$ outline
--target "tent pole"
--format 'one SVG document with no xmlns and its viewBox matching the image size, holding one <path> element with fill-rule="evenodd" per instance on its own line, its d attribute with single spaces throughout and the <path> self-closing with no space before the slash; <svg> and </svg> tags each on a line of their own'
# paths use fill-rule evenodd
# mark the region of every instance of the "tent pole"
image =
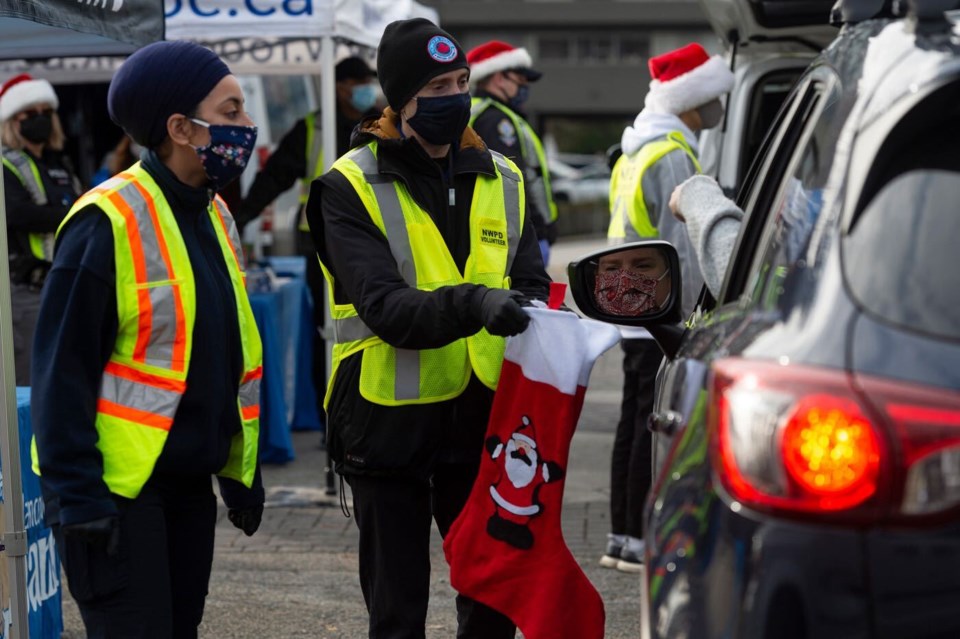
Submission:
<svg viewBox="0 0 960 639">
<path fill-rule="evenodd" d="M 10 635 L 11 639 L 26 639 L 29 635 L 27 603 L 26 565 L 27 537 L 24 527 L 24 505 L 22 488 L 19 427 L 17 414 L 10 275 L 9 268 L 5 196 L 2 179 L 0 179 L 0 392 L 0 463 L 2 467 L 3 489 L 3 504 L 5 525 L 2 539 L 8 561 L 9 593 L 12 622 Z"/>
<path fill-rule="evenodd" d="M 329 34 L 321 37 L 321 123 L 324 172 L 328 171 L 337 158 L 336 139 L 336 96 L 335 73 L 335 44 L 333 36 Z M 324 323 L 321 335 L 324 340 L 325 350 L 325 370 L 328 381 L 332 370 L 332 350 L 334 338 L 333 325 L 331 313 L 330 295 L 326 279 L 323 284 L 324 304 Z M 330 495 L 336 494 L 333 468 L 328 445 L 326 452 L 325 494 Z M 326 383 L 322 389 L 316 389 L 320 392 L 325 392 Z M 329 429 L 325 429 L 325 438 L 329 433 Z"/>
</svg>

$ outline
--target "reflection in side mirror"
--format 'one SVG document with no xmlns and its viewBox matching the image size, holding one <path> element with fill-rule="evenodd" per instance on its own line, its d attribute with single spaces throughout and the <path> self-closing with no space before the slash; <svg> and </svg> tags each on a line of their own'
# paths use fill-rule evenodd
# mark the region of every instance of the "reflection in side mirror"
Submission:
<svg viewBox="0 0 960 639">
<path fill-rule="evenodd" d="M 669 297 L 671 289 L 671 274 L 665 250 L 661 247 L 636 247 L 601 256 L 598 260 L 594 281 L 594 297 L 599 309 L 609 315 L 634 318 L 655 314 L 662 308 Z"/>
<path fill-rule="evenodd" d="M 572 292 L 578 307 L 587 316 L 614 323 L 641 325 L 648 322 L 679 321 L 680 273 L 676 250 L 667 242 L 652 240 L 609 248 L 590 254 L 571 264 L 568 269 Z"/>
</svg>

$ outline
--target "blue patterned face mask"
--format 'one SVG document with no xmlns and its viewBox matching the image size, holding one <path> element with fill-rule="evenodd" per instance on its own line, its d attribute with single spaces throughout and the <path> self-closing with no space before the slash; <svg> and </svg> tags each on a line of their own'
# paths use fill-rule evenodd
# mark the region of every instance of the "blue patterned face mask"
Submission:
<svg viewBox="0 0 960 639">
<path fill-rule="evenodd" d="M 246 167 L 256 143 L 257 126 L 225 125 L 215 125 L 195 118 L 190 121 L 209 129 L 211 143 L 194 149 L 200 158 L 207 176 L 214 190 L 219 191 L 239 176 Z"/>
<path fill-rule="evenodd" d="M 368 84 L 356 85 L 352 88 L 351 99 L 351 104 L 359 113 L 364 113 L 370 109 L 375 105 L 377 97 L 377 90 L 375 84 L 369 83 Z"/>
</svg>

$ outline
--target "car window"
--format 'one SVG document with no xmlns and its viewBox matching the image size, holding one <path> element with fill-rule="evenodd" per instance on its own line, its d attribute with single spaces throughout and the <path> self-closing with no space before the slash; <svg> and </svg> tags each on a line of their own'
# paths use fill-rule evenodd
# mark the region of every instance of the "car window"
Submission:
<svg viewBox="0 0 960 639">
<path fill-rule="evenodd" d="M 818 92 L 812 87 L 809 79 L 804 79 L 797 86 L 782 107 L 772 128 L 765 138 L 757 159 L 753 162 L 737 197 L 737 203 L 746 213 L 742 229 L 728 266 L 723 289 L 718 297 L 720 304 L 736 302 L 743 291 L 753 258 L 765 225 L 770 202 L 773 198 L 772 190 L 779 183 L 780 177 L 786 171 L 789 158 L 799 139 L 811 112 L 817 101 Z"/>
<path fill-rule="evenodd" d="M 802 70 L 798 69 L 785 69 L 766 74 L 756 84 L 752 91 L 746 123 L 739 160 L 738 184 L 756 156 L 767 133 L 774 123 L 776 115 L 785 101 Z"/>
<path fill-rule="evenodd" d="M 952 170 L 943 169 L 910 171 L 895 178 L 878 193 L 864 211 L 842 246 L 845 275 L 855 298 L 869 311 L 896 325 L 949 339 L 960 339 L 960 270 L 956 265 L 956 225 L 957 195 L 960 191 L 960 161 L 956 161 Z"/>
<path fill-rule="evenodd" d="M 829 194 L 825 192 L 836 145 L 843 119 L 840 115 L 840 87 L 831 76 L 825 73 L 812 84 L 815 95 L 804 132 L 787 171 L 778 183 L 771 185 L 778 191 L 769 208 L 767 221 L 745 291 L 749 293 L 753 302 L 766 310 L 776 309 L 784 289 L 782 283 L 792 267 L 802 258 L 826 198 Z"/>
</svg>

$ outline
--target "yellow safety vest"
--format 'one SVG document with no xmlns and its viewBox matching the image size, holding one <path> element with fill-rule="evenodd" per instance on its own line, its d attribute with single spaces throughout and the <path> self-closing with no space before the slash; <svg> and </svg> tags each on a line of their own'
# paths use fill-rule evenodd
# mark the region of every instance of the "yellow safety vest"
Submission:
<svg viewBox="0 0 960 639">
<path fill-rule="evenodd" d="M 298 230 L 309 233 L 309 226 L 306 216 L 305 207 L 309 194 L 311 182 L 323 174 L 323 147 L 322 138 L 317 128 L 317 113 L 312 113 L 305 116 L 306 134 L 306 172 L 300 183 L 300 195 L 299 200 L 300 208 L 298 224 Z"/>
<path fill-rule="evenodd" d="M 79 211 L 92 203 L 109 217 L 114 235 L 118 332 L 113 352 L 102 374 L 95 425 L 98 433 L 97 446 L 103 457 L 103 479 L 112 493 L 135 499 L 150 476 L 162 451 L 186 386 L 192 348 L 196 291 L 192 265 L 174 215 L 157 183 L 138 163 L 83 195 L 73 206 L 58 231 Z M 252 486 L 257 461 L 260 411 L 259 392 L 262 369 L 262 345 L 246 292 L 240 240 L 233 217 L 219 196 L 207 207 L 230 274 L 237 305 L 244 369 L 236 403 L 243 427 L 232 439 L 227 463 L 217 474 Z M 40 474 L 35 438 L 32 447 L 33 470 Z"/>
<path fill-rule="evenodd" d="M 35 205 L 44 206 L 49 203 L 38 167 L 34 161 L 26 152 L 19 150 L 7 150 L 3 152 L 2 162 L 18 179 L 30 194 Z M 52 263 L 55 240 L 54 233 L 29 233 L 28 237 L 31 254 L 38 259 Z"/>
<path fill-rule="evenodd" d="M 678 149 L 687 153 L 699 173 L 701 169 L 695 154 L 680 132 L 672 131 L 663 139 L 646 144 L 635 154 L 631 156 L 624 154 L 618 159 L 613 168 L 610 185 L 610 202 L 611 220 L 608 232 L 608 239 L 618 242 L 629 242 L 658 237 L 658 231 L 651 221 L 642 190 L 642 180 L 646 171 L 667 154 Z"/>
<path fill-rule="evenodd" d="M 464 283 L 480 284 L 492 288 L 508 288 L 510 271 L 517 251 L 524 222 L 525 203 L 522 177 L 516 165 L 498 153 L 492 153 L 497 173 L 496 177 L 478 175 L 471 206 L 470 223 L 471 251 L 462 275 L 433 220 L 413 199 L 402 181 L 381 175 L 377 171 L 377 144 L 375 140 L 340 157 L 331 168 L 340 172 L 349 180 L 374 223 L 386 237 L 401 274 L 409 286 L 426 291 Z M 466 387 L 472 370 L 481 382 L 492 389 L 497 388 L 506 339 L 490 335 L 484 328 L 474 335 L 439 348 L 418 350 L 398 349 L 386 343 L 363 323 L 352 304 L 337 304 L 334 299 L 335 281 L 326 264 L 320 263 L 327 281 L 335 341 L 332 351 L 332 370 L 325 399 L 328 404 L 339 362 L 348 357 L 362 351 L 360 390 L 362 396 L 373 403 L 390 406 L 439 402 L 459 396 Z"/>
<path fill-rule="evenodd" d="M 548 222 L 555 222 L 559 214 L 553 197 L 547 159 L 541 141 L 531 126 L 511 109 L 493 98 L 472 98 L 471 103 L 471 116 L 468 126 L 472 127 L 476 119 L 489 107 L 495 107 L 510 119 L 518 135 L 520 142 L 520 152 L 526 166 L 530 171 L 526 179 L 526 190 L 531 198 L 535 201 L 541 211 L 547 212 L 549 216 Z"/>
</svg>

